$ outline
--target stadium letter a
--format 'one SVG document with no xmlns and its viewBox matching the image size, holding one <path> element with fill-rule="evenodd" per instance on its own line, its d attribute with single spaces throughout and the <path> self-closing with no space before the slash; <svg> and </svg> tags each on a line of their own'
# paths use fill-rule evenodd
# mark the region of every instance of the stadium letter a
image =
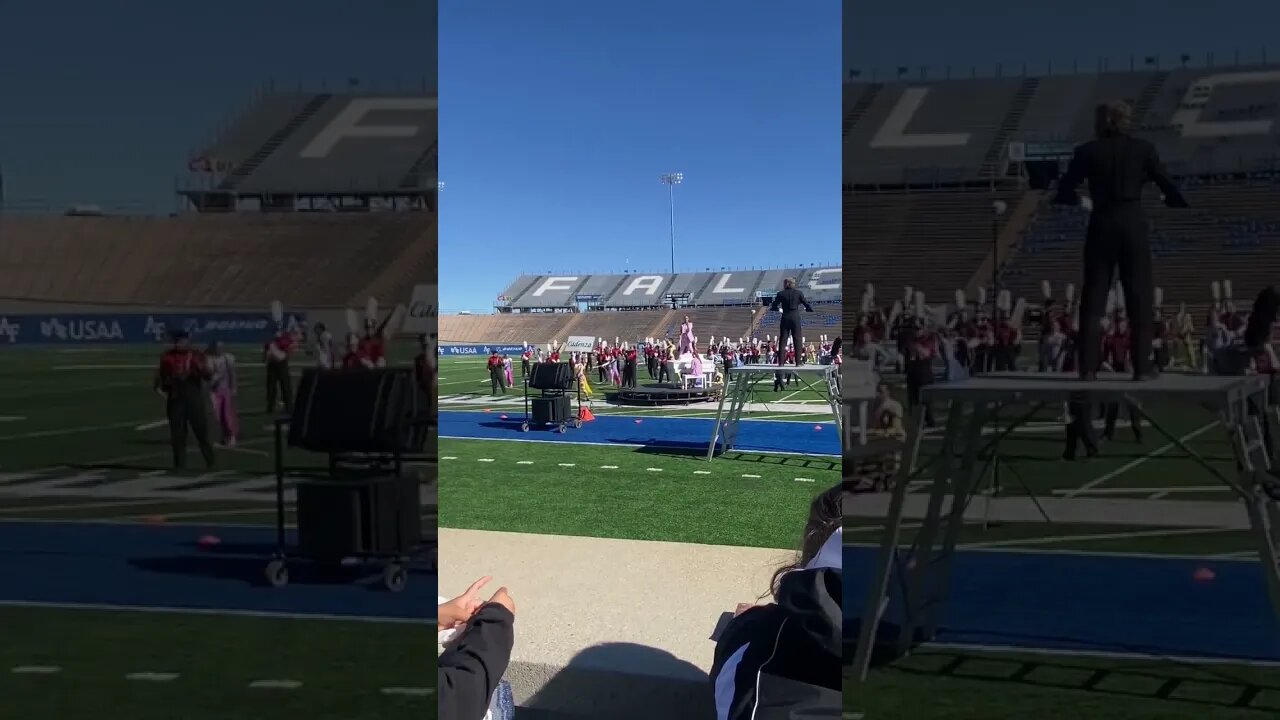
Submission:
<svg viewBox="0 0 1280 720">
<path fill-rule="evenodd" d="M 360 121 L 372 111 L 392 111 L 409 112 L 433 110 L 439 106 L 436 98 L 356 98 L 349 101 L 345 108 L 322 130 L 312 140 L 301 152 L 300 156 L 306 158 L 326 158 L 337 143 L 346 138 L 405 138 L 417 136 L 424 129 L 419 125 L 360 125 Z"/>
</svg>

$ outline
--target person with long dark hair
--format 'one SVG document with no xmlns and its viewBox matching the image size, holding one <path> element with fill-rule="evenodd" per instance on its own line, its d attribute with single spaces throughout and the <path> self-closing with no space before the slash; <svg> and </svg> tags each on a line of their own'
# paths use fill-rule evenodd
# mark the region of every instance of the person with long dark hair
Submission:
<svg viewBox="0 0 1280 720">
<path fill-rule="evenodd" d="M 711 674 L 717 717 L 726 720 L 787 720 L 804 717 L 836 717 L 841 704 L 842 612 L 842 485 L 837 485 L 813 499 L 796 561 L 776 570 L 770 583 L 774 603 L 742 609 L 728 624 L 717 642 Z"/>
<path fill-rule="evenodd" d="M 1132 111 L 1126 103 L 1112 103 L 1096 107 L 1095 139 L 1077 148 L 1068 169 L 1058 185 L 1055 203 L 1092 206 L 1084 249 L 1084 273 L 1079 322 L 1079 374 L 1085 380 L 1096 378 L 1100 349 L 1100 323 L 1114 272 L 1118 269 L 1128 312 L 1133 319 L 1132 372 L 1136 381 L 1154 376 L 1151 360 L 1153 331 L 1152 326 L 1154 292 L 1151 249 L 1148 236 L 1149 224 L 1141 203 L 1143 190 L 1147 183 L 1157 184 L 1168 207 L 1187 208 L 1188 203 L 1168 175 L 1153 144 L 1130 134 Z M 1087 180 L 1091 203 L 1084 203 L 1076 190 Z"/>
</svg>

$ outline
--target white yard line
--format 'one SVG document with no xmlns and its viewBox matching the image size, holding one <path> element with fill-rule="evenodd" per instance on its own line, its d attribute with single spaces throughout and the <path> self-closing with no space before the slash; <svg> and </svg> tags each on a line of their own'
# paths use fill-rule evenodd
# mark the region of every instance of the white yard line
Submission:
<svg viewBox="0 0 1280 720">
<path fill-rule="evenodd" d="M 1177 446 L 1172 443 L 1168 443 L 1153 451 L 1091 481 L 1082 486 L 1064 494 L 1068 498 L 1084 493 L 1117 477 L 1141 465 L 1149 460 L 1162 455 Z M 1181 442 L 1185 443 L 1220 425 L 1216 421 L 1207 424 L 1194 431 L 1180 438 Z"/>
<path fill-rule="evenodd" d="M 302 686 L 302 682 L 291 680 L 258 680 L 250 683 L 248 687 L 256 689 L 276 689 L 293 690 Z"/>
<path fill-rule="evenodd" d="M 138 672 L 127 674 L 124 679 L 134 681 L 163 682 L 169 682 L 178 678 L 179 674 L 173 673 L 148 672 Z"/>
<path fill-rule="evenodd" d="M 1078 535 L 1071 535 L 1016 539 L 962 544 L 963 548 L 991 548 L 1012 546 L 1063 543 L 1077 541 L 1098 541 L 1153 537 L 1161 537 L 1230 532 L 1227 528 L 1185 528 L 1183 529 L 1171 529 Z"/>
<path fill-rule="evenodd" d="M 435 688 L 415 687 L 390 687 L 381 689 L 382 693 L 388 695 L 421 696 L 428 696 L 435 693 Z"/>
<path fill-rule="evenodd" d="M 27 607 L 75 610 L 135 612 L 176 615 L 228 616 L 253 618 L 340 621 L 361 622 L 383 624 L 401 624 L 424 625 L 435 622 L 435 616 L 420 618 L 403 618 L 368 616 L 357 616 L 257 611 L 169 607 L 154 607 L 92 603 L 70 603 L 27 601 L 14 601 L 0 600 L 0 607 Z"/>
<path fill-rule="evenodd" d="M 31 439 L 95 432 L 105 430 L 135 427 L 139 425 L 139 421 L 128 421 L 99 425 L 39 431 L 10 435 L 0 436 L 0 441 Z"/>
<path fill-rule="evenodd" d="M 1086 491 L 1082 491 L 1078 489 L 1053 489 L 1052 494 L 1057 496 L 1092 495 L 1096 496 L 1103 495 L 1142 494 L 1156 493 L 1161 494 L 1197 492 L 1215 492 L 1228 491 L 1229 489 L 1225 484 L 1214 485 L 1171 487 L 1123 487 L 1097 488 Z"/>
<path fill-rule="evenodd" d="M 1006 654 L 1025 654 L 1101 658 L 1150 662 L 1154 660 L 1164 660 L 1186 665 L 1236 665 L 1263 668 L 1280 668 L 1280 661 L 1251 660 L 1234 658 L 1188 656 L 1182 655 L 1157 655 L 1094 650 L 1075 650 L 997 645 L 925 642 L 922 646 L 935 649 L 965 651 L 974 650 Z"/>
<path fill-rule="evenodd" d="M 164 513 L 160 516 L 166 519 L 183 519 L 197 517 L 220 517 L 255 514 L 275 513 L 276 509 L 274 503 L 264 501 L 260 506 L 202 511 L 185 511 L 173 513 Z M 129 515 L 116 518 L 117 520 L 132 521 L 148 520 L 153 515 Z M 286 510 L 293 509 L 294 503 L 286 501 Z M 287 528 L 293 525 L 286 525 Z"/>
<path fill-rule="evenodd" d="M 125 500 L 78 503 L 65 503 L 48 505 L 11 507 L 3 509 L 5 514 L 18 513 L 54 511 L 77 509 L 92 509 L 149 505 L 169 503 L 174 501 L 170 499 L 142 499 L 138 500 Z"/>
</svg>

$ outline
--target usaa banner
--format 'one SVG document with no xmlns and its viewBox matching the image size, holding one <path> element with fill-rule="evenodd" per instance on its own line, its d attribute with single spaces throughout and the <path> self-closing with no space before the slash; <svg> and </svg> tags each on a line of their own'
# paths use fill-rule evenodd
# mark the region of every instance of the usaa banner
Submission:
<svg viewBox="0 0 1280 720">
<path fill-rule="evenodd" d="M 0 315 L 0 346 L 42 344 L 131 344 L 164 342 L 172 329 L 188 332 L 193 342 L 210 342 L 217 339 L 230 344 L 260 343 L 266 341 L 275 330 L 275 324 L 269 313 L 138 314 L 88 315 Z M 305 323 L 305 315 L 300 313 L 286 314 L 285 325 L 292 330 L 299 330 Z"/>
</svg>

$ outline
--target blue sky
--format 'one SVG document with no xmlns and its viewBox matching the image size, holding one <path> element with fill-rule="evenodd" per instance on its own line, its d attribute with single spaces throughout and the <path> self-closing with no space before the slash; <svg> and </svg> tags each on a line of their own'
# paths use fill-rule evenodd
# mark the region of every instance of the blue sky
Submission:
<svg viewBox="0 0 1280 720">
<path fill-rule="evenodd" d="M 839 262 L 840 212 L 840 6 L 833 0 L 782 2 L 775 0 L 647 0 L 643 2 L 593 2 L 585 0 L 440 0 L 440 162 L 441 308 L 484 310 L 519 272 L 661 270 L 669 268 L 668 195 L 658 175 L 679 170 L 686 178 L 676 189 L 677 267 L 685 270 Z"/>
<path fill-rule="evenodd" d="M 273 79 L 280 87 L 345 87 L 349 78 L 361 78 L 363 88 L 419 87 L 436 80 L 436 0 L 309 0 L 305 3 L 226 0 L 210 3 L 145 0 L 6 0 L 0 4 L 0 166 L 5 171 L 7 204 L 18 209 L 60 211 L 76 203 L 143 212 L 167 212 L 175 209 L 174 179 L 186 169 L 187 155 L 248 104 L 257 89 Z"/>
<path fill-rule="evenodd" d="M 1003 64 L 1005 74 L 1020 73 L 1025 62 L 1032 72 L 1045 72 L 1051 62 L 1055 71 L 1071 71 L 1073 59 L 1081 71 L 1096 71 L 1099 57 L 1109 57 L 1111 70 L 1128 70 L 1130 56 L 1134 56 L 1140 68 L 1146 55 L 1157 55 L 1165 67 L 1175 66 L 1182 52 L 1191 55 L 1195 63 L 1203 65 L 1209 52 L 1217 65 L 1232 63 L 1238 50 L 1241 62 L 1258 62 L 1270 42 L 1269 62 L 1280 61 L 1280 42 L 1276 42 L 1275 29 L 1280 26 L 1280 3 L 1268 0 L 1076 0 L 1072 2 L 1013 2 L 1009 0 L 921 0 L 898 2 L 845 1 L 843 55 L 845 68 L 861 68 L 865 80 L 876 70 L 880 79 L 892 79 L 898 66 L 909 66 L 912 77 L 918 77 L 920 65 L 931 67 L 929 77 L 945 77 L 945 68 L 950 64 L 953 75 L 968 75 L 976 65 L 980 74 L 994 74 L 997 65 Z"/>
</svg>

